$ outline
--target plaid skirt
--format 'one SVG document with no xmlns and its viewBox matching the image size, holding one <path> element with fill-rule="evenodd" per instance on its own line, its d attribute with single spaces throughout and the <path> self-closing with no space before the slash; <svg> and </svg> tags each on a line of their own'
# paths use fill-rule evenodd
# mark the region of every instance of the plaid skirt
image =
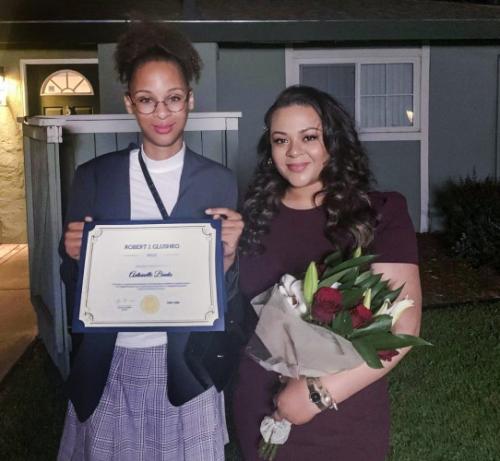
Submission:
<svg viewBox="0 0 500 461">
<path fill-rule="evenodd" d="M 218 461 L 224 459 L 224 446 L 228 440 L 224 410 L 224 396 L 213 387 L 180 407 L 172 407 L 167 397 L 166 345 L 147 348 L 129 348 L 115 347 L 109 375 L 102 397 L 94 413 L 83 423 L 78 421 L 73 405 L 69 403 L 57 461 Z"/>
</svg>

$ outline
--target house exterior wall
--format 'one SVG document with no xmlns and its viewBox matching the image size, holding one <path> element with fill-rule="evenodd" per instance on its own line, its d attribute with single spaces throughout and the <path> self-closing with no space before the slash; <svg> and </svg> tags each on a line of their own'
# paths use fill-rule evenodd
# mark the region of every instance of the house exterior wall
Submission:
<svg viewBox="0 0 500 461">
<path fill-rule="evenodd" d="M 18 125 L 13 117 L 9 107 L 4 106 L 0 108 L 0 243 L 24 243 L 27 241 L 26 228 L 26 215 L 24 181 L 24 168 L 21 133 Z"/>
<path fill-rule="evenodd" d="M 217 68 L 218 110 L 225 111 L 242 111 L 239 132 L 239 154 L 237 172 L 240 190 L 243 193 L 247 186 L 257 161 L 256 147 L 264 126 L 264 115 L 277 96 L 285 87 L 285 53 L 284 48 L 268 48 L 264 49 L 254 48 L 237 49 L 233 48 L 220 48 Z"/>
<path fill-rule="evenodd" d="M 123 91 L 121 83 L 118 81 L 117 74 L 114 68 L 114 62 L 113 55 L 116 45 L 114 44 L 100 44 L 98 47 L 98 65 L 100 96 L 100 108 L 102 114 L 114 114 L 126 113 L 125 107 L 123 101 Z"/>
<path fill-rule="evenodd" d="M 449 178 L 458 178 L 475 172 L 477 177 L 494 176 L 497 167 L 497 109 L 498 61 L 500 46 L 431 46 L 429 122 L 429 140 L 430 230 L 440 230 L 440 223 L 433 207 L 433 193 Z M 213 44 L 196 44 L 205 62 L 203 78 L 196 92 L 197 110 L 242 111 L 239 138 L 239 154 L 237 170 L 241 191 L 245 190 L 256 163 L 256 145 L 262 131 L 264 114 L 279 92 L 285 88 L 285 47 L 232 47 Z M 380 189 L 401 191 L 407 199 L 410 213 L 416 230 L 420 225 L 420 145 L 418 141 L 372 141 L 364 143 Z M 120 107 L 109 105 L 107 112 L 122 111 L 119 86 L 111 93 L 109 75 L 114 75 L 111 58 L 114 45 L 100 45 L 99 50 L 101 84 L 107 83 L 100 93 L 119 103 Z M 101 100 L 102 107 L 106 106 L 105 100 Z"/>
<path fill-rule="evenodd" d="M 376 180 L 375 189 L 383 191 L 397 191 L 403 194 L 407 200 L 408 210 L 414 226 L 415 230 L 419 231 L 420 225 L 420 141 L 372 141 L 363 143 L 369 158 L 371 170 L 373 171 Z"/>
<path fill-rule="evenodd" d="M 429 163 L 431 207 L 431 230 L 438 230 L 441 224 L 433 206 L 433 193 L 448 179 L 455 179 L 475 173 L 478 178 L 495 175 L 497 148 L 497 97 L 498 73 L 497 64 L 500 53 L 500 46 L 483 46 L 479 47 L 465 46 L 458 47 L 446 46 L 432 46 L 430 57 L 430 99 L 429 132 Z"/>
<path fill-rule="evenodd" d="M 20 59 L 29 59 L 90 58 L 95 58 L 96 53 L 92 51 L 70 50 L 0 50 L 0 63 L 5 69 L 8 86 L 8 95 L 7 100 L 8 106 L 0 108 L 0 243 L 23 243 L 27 242 L 24 178 L 24 165 L 21 130 L 16 118 L 24 115 L 21 81 Z"/>
<path fill-rule="evenodd" d="M 275 99 L 279 92 L 285 88 L 285 48 L 260 49 L 256 48 L 241 49 L 220 47 L 219 54 L 217 78 L 218 88 L 218 109 L 225 111 L 242 111 L 243 116 L 240 122 L 239 143 L 238 175 L 241 190 L 245 190 L 256 164 L 256 146 L 264 124 L 263 119 L 266 111 Z M 398 190 L 407 197 L 410 214 L 416 229 L 420 226 L 420 143 L 415 141 L 391 141 L 389 142 L 369 142 L 363 143 L 370 158 L 370 163 L 377 180 L 377 187 L 382 190 Z"/>
</svg>

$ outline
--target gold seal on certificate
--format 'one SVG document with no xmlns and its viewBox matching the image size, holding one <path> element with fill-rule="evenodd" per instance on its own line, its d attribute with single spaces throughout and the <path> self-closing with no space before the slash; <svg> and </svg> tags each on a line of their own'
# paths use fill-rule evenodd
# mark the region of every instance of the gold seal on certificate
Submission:
<svg viewBox="0 0 500 461">
<path fill-rule="evenodd" d="M 223 324 L 222 257 L 220 237 L 220 223 L 208 220 L 197 222 L 185 221 L 136 223 L 132 222 L 121 224 L 95 222 L 86 224 L 80 271 L 78 312 L 72 325 L 76 331 L 101 330 L 125 331 L 130 330 L 158 330 L 182 327 L 190 329 L 223 329 Z"/>
<path fill-rule="evenodd" d="M 160 305 L 160 303 L 158 297 L 153 295 L 146 295 L 141 301 L 140 305 L 142 310 L 146 313 L 149 314 L 155 314 L 159 311 Z"/>
</svg>

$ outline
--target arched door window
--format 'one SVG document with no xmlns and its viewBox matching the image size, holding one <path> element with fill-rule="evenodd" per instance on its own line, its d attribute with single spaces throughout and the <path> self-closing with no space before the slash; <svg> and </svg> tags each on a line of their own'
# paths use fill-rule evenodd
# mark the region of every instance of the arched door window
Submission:
<svg viewBox="0 0 500 461">
<path fill-rule="evenodd" d="M 85 96 L 94 95 L 93 87 L 88 79 L 80 73 L 76 71 L 68 69 L 63 69 L 55 72 L 48 76 L 44 81 L 41 87 L 40 96 Z"/>
</svg>

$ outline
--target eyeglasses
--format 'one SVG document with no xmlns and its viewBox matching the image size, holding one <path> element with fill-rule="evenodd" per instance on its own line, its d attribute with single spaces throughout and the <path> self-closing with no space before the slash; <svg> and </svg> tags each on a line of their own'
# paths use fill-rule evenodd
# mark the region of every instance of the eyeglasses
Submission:
<svg viewBox="0 0 500 461">
<path fill-rule="evenodd" d="M 170 112 L 178 112 L 182 111 L 185 107 L 191 93 L 190 90 L 186 95 L 182 94 L 174 94 L 168 97 L 161 101 L 158 101 L 148 96 L 139 96 L 136 100 L 132 99 L 130 93 L 128 96 L 131 102 L 136 108 L 139 113 L 144 114 L 151 114 L 155 112 L 159 103 L 163 103 Z"/>
</svg>

